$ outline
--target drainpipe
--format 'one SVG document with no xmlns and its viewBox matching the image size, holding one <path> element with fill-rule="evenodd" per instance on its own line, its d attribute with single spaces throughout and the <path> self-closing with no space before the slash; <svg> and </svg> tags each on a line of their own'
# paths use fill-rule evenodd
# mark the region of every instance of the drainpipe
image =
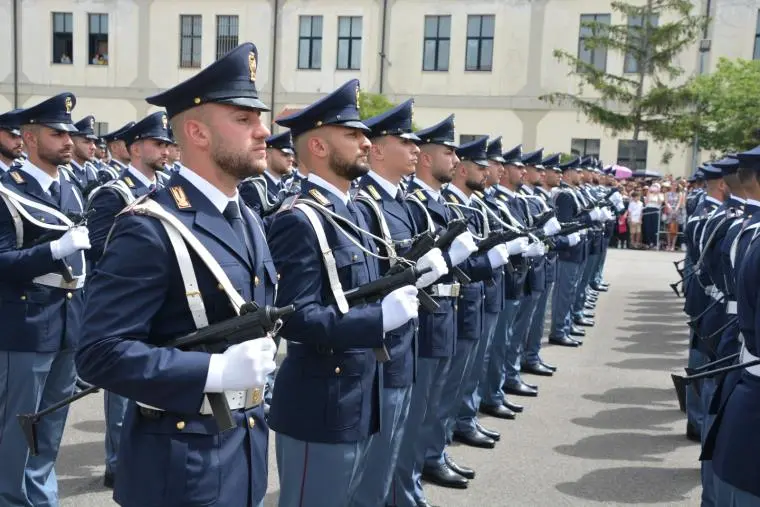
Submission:
<svg viewBox="0 0 760 507">
<path fill-rule="evenodd" d="M 270 103 L 271 113 L 270 131 L 273 132 L 275 122 L 274 122 L 276 113 L 275 104 L 276 83 L 277 75 L 277 53 L 278 27 L 279 23 L 278 19 L 279 15 L 279 0 L 273 0 L 273 26 L 272 49 L 271 93 Z"/>
<path fill-rule="evenodd" d="M 381 46 L 380 51 L 379 88 L 379 94 L 383 94 L 384 88 L 384 78 L 385 56 L 386 36 L 387 16 L 388 0 L 383 0 L 382 21 Z"/>
<path fill-rule="evenodd" d="M 12 26 L 13 48 L 13 108 L 15 109 L 19 107 L 19 55 L 18 32 L 18 16 L 19 0 L 13 0 L 12 5 Z"/>
</svg>

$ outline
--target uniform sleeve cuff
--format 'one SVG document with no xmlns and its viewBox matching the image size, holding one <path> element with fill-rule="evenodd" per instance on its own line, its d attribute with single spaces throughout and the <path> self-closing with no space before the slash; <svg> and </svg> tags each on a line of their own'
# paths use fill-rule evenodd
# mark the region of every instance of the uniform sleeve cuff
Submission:
<svg viewBox="0 0 760 507">
<path fill-rule="evenodd" d="M 226 358 L 221 354 L 212 354 L 210 358 L 207 375 L 205 386 L 203 391 L 206 393 L 218 393 L 223 392 L 222 377 L 226 364 Z"/>
</svg>

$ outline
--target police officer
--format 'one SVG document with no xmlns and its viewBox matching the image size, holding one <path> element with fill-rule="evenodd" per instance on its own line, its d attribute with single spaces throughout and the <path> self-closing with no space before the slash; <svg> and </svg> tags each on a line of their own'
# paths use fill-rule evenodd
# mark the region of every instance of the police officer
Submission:
<svg viewBox="0 0 760 507">
<path fill-rule="evenodd" d="M 359 120 L 358 102 L 359 82 L 352 79 L 332 93 L 295 114 L 277 120 L 278 124 L 291 130 L 300 162 L 309 168 L 309 176 L 302 186 L 300 196 L 291 197 L 289 204 L 284 203 L 271 222 L 268 235 L 274 261 L 281 278 L 277 302 L 282 305 L 295 304 L 297 310 L 287 318 L 280 334 L 289 341 L 286 356 L 278 372 L 269 418 L 276 435 L 277 460 L 280 483 L 279 506 L 348 506 L 360 482 L 372 438 L 381 428 L 382 368 L 377 361 L 387 359 L 389 333 L 417 317 L 417 290 L 412 284 L 400 287 L 376 302 L 350 307 L 343 292 L 379 278 L 376 248 L 367 232 L 368 226 L 348 193 L 352 180 L 367 174 L 370 143 L 364 134 L 370 130 Z"/>
<path fill-rule="evenodd" d="M 439 307 L 434 313 L 420 309 L 418 340 L 419 346 L 416 376 L 410 408 L 388 503 L 400 507 L 429 507 L 421 483 L 427 439 L 438 423 L 437 410 L 449 371 L 456 344 L 458 299 L 461 287 L 451 274 L 442 278 L 430 289 Z M 414 177 L 407 188 L 409 208 L 415 217 L 415 224 L 436 234 L 448 228 L 450 221 L 454 219 L 453 212 L 445 206 L 441 191 L 444 185 L 450 183 L 459 160 L 456 154 L 454 115 L 450 116 L 431 126 L 415 133 L 420 139 L 420 149 Z M 449 267 L 461 265 L 477 248 L 470 232 L 466 231 L 454 239 L 446 254 Z M 453 463 L 449 458 L 445 471 L 451 483 L 466 484 L 466 479 L 459 472 L 467 473 L 458 466 L 459 473 L 450 468 Z"/>
<path fill-rule="evenodd" d="M 485 294 L 484 281 L 493 280 L 494 273 L 502 270 L 502 266 L 509 262 L 507 245 L 499 244 L 484 252 L 477 252 L 462 263 L 461 267 L 471 282 L 462 284 L 458 301 L 456 347 L 438 406 L 434 408 L 436 422 L 425 436 L 426 448 L 422 474 L 423 479 L 447 487 L 460 488 L 467 487 L 467 478 L 473 478 L 475 473 L 472 469 L 457 464 L 444 449 L 452 440 L 455 420 L 462 403 L 465 388 L 469 385 L 479 340 L 484 339 L 483 320 Z M 455 152 L 460 161 L 456 168 L 451 183 L 442 191 L 442 195 L 453 216 L 467 221 L 470 232 L 477 238 L 485 238 L 488 234 L 488 225 L 480 210 L 472 207 L 472 192 L 484 190 L 488 163 L 486 158 L 487 136 L 459 146 Z M 479 431 L 468 435 L 471 443 L 477 442 L 480 447 L 494 447 L 495 441 Z M 459 480 L 451 475 L 452 471 L 460 475 Z"/>
<path fill-rule="evenodd" d="M 43 418 L 38 425 L 39 447 L 37 456 L 30 455 L 16 415 L 34 413 L 62 400 L 73 393 L 75 379 L 74 350 L 81 331 L 82 289 L 85 279 L 83 250 L 90 248 L 87 227 L 73 224 L 66 214 L 83 212 L 82 198 L 75 186 L 59 174 L 58 167 L 71 161 L 73 144 L 69 135 L 76 130 L 70 117 L 77 100 L 72 93 L 61 93 L 19 113 L 18 120 L 29 158 L 7 174 L 0 187 L 0 319 L 4 328 L 0 342 L 0 406 L 4 407 L 0 424 L 0 452 L 3 462 L 0 478 L 0 504 L 10 506 L 58 505 L 58 491 L 54 467 L 67 415 L 67 408 L 62 408 Z M 52 242 L 40 237 L 49 232 L 63 234 Z"/>
<path fill-rule="evenodd" d="M 97 169 L 93 163 L 95 152 L 95 143 L 99 140 L 94 131 L 95 118 L 92 116 L 87 116 L 75 124 L 77 131 L 71 135 L 74 144 L 72 160 L 70 164 L 70 173 L 74 182 L 78 187 L 82 193 L 92 188 L 92 184 L 97 182 Z"/>
<path fill-rule="evenodd" d="M 0 176 L 9 171 L 14 162 L 23 154 L 23 142 L 19 128 L 18 119 L 18 113 L 22 110 L 14 110 L 0 115 Z"/>
<path fill-rule="evenodd" d="M 122 137 L 125 132 L 136 123 L 131 121 L 118 129 L 102 136 L 102 139 L 106 142 L 107 150 L 110 155 L 110 159 L 104 167 L 102 167 L 98 174 L 98 180 L 102 183 L 119 178 L 120 173 L 126 169 L 130 162 L 129 152 Z"/>
<path fill-rule="evenodd" d="M 283 179 L 289 176 L 291 172 L 294 152 L 292 144 L 291 133 L 287 131 L 280 134 L 270 136 L 267 140 L 267 168 L 263 176 L 247 179 L 240 183 L 240 191 L 246 203 L 260 215 L 267 215 L 276 210 L 281 200 L 281 192 L 285 190 Z"/>
<path fill-rule="evenodd" d="M 255 84 L 257 51 L 253 43 L 244 43 L 181 84 L 147 99 L 150 104 L 165 108 L 184 155 L 184 165 L 168 184 L 117 217 L 109 243 L 88 286 L 83 338 L 77 353 L 77 368 L 82 379 L 129 399 L 121 435 L 114 498 L 121 506 L 181 506 L 207 504 L 227 507 L 262 506 L 267 484 L 268 429 L 261 402 L 266 375 L 274 369 L 275 343 L 268 337 L 254 337 L 219 352 L 183 351 L 163 346 L 170 340 L 237 315 L 244 303 L 272 304 L 277 278 L 259 219 L 243 203 L 237 192 L 238 181 L 264 170 L 267 129 L 260 116 L 268 107 L 259 100 Z M 221 434 L 204 393 L 222 393 L 227 399 L 235 427 Z"/>
<path fill-rule="evenodd" d="M 392 259 L 393 254 L 404 256 L 418 234 L 418 228 L 410 211 L 400 184 L 402 178 L 414 172 L 420 150 L 415 143 L 420 140 L 412 131 L 412 118 L 413 100 L 409 99 L 390 110 L 363 121 L 370 130 L 368 135 L 372 143 L 369 158 L 371 170 L 359 182 L 358 207 L 373 234 L 382 240 L 378 245 L 379 251 L 392 258 L 379 260 L 381 274 L 400 261 Z M 349 505 L 372 507 L 395 503 L 392 497 L 387 500 L 409 410 L 416 363 L 418 321 L 415 319 L 385 335 L 390 360 L 383 365 L 383 379 L 381 429 L 370 445 L 367 456 L 367 467 Z M 448 273 L 448 266 L 439 248 L 433 248 L 422 256 L 416 263 L 418 267 L 432 267 L 434 272 L 425 275 L 415 284 L 421 289 Z"/>
</svg>

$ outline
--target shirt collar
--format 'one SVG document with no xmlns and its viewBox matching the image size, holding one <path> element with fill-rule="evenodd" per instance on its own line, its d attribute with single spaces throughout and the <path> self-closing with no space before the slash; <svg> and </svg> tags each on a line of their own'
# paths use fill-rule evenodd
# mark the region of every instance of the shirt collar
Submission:
<svg viewBox="0 0 760 507">
<path fill-rule="evenodd" d="M 730 198 L 733 200 L 739 203 L 744 204 L 746 203 L 746 199 L 739 197 L 731 193 Z"/>
<path fill-rule="evenodd" d="M 465 193 L 453 184 L 449 184 L 447 189 L 459 197 L 462 200 L 464 205 L 469 205 L 472 198 L 464 194 Z"/>
<path fill-rule="evenodd" d="M 4 172 L 8 172 L 10 170 L 10 166 L 6 165 L 3 161 L 0 160 L 0 171 Z"/>
<path fill-rule="evenodd" d="M 35 178 L 44 192 L 48 192 L 52 183 L 59 180 L 52 177 L 42 170 L 34 165 L 28 159 L 24 161 L 20 169 Z"/>
<path fill-rule="evenodd" d="M 310 173 L 307 180 L 319 186 L 333 194 L 341 200 L 346 206 L 349 201 L 349 194 L 342 191 L 332 184 L 328 182 L 314 173 Z"/>
<path fill-rule="evenodd" d="M 508 188 L 499 184 L 496 184 L 495 187 L 500 191 L 506 194 L 511 197 L 515 197 L 515 192 Z"/>
<path fill-rule="evenodd" d="M 754 199 L 748 198 L 746 201 L 746 205 L 749 206 L 753 206 L 759 208 L 760 208 L 760 201 Z"/>
<path fill-rule="evenodd" d="M 705 199 L 706 200 L 718 205 L 719 206 L 723 204 L 722 201 L 719 200 L 711 196 L 706 196 Z"/>
<path fill-rule="evenodd" d="M 282 179 L 281 177 L 273 174 L 267 169 L 264 173 L 271 181 L 273 183 L 276 185 L 280 184 Z"/>
<path fill-rule="evenodd" d="M 127 169 L 129 173 L 133 176 L 144 185 L 148 187 L 157 183 L 155 175 L 152 180 L 148 179 L 145 175 L 131 164 L 130 164 Z"/>
<path fill-rule="evenodd" d="M 398 194 L 399 188 L 397 185 L 395 185 L 375 172 L 370 170 L 368 174 L 372 179 L 386 191 L 391 197 L 395 199 L 396 195 Z"/>
<path fill-rule="evenodd" d="M 187 167 L 181 166 L 179 170 L 179 175 L 185 179 L 199 190 L 213 205 L 222 215 L 230 201 L 238 202 L 238 192 L 236 191 L 234 196 L 230 198 L 220 190 L 205 179 Z"/>
<path fill-rule="evenodd" d="M 413 181 L 432 197 L 434 200 L 439 201 L 441 196 L 440 191 L 435 190 L 429 185 L 421 179 L 414 177 Z"/>
<path fill-rule="evenodd" d="M 521 186 L 522 189 L 526 191 L 529 195 L 534 195 L 535 193 L 534 188 L 531 186 L 527 184 L 523 183 Z"/>
</svg>

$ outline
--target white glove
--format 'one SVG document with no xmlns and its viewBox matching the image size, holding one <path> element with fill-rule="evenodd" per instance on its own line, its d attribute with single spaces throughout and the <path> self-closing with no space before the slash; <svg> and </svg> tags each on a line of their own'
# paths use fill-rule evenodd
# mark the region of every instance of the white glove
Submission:
<svg viewBox="0 0 760 507">
<path fill-rule="evenodd" d="M 434 248 L 421 257 L 416 264 L 417 268 L 422 269 L 430 267 L 432 271 L 421 276 L 417 281 L 415 286 L 420 289 L 428 286 L 436 281 L 442 276 L 446 275 L 449 271 L 448 267 L 440 249 L 438 248 Z"/>
<path fill-rule="evenodd" d="M 490 263 L 492 269 L 500 267 L 508 263 L 509 261 L 509 255 L 508 250 L 505 244 L 499 244 L 492 248 L 487 252 L 487 256 Z"/>
<path fill-rule="evenodd" d="M 612 203 L 617 207 L 622 206 L 623 202 L 622 196 L 621 196 L 619 192 L 616 192 L 609 196 L 608 200 Z"/>
<path fill-rule="evenodd" d="M 543 227 L 543 231 L 546 236 L 551 236 L 555 235 L 561 231 L 561 226 L 559 222 L 556 217 L 552 217 Z"/>
<path fill-rule="evenodd" d="M 513 240 L 506 242 L 505 244 L 507 248 L 509 255 L 518 255 L 524 252 L 527 248 L 529 241 L 527 237 L 520 237 Z"/>
<path fill-rule="evenodd" d="M 621 213 L 624 209 L 624 204 L 622 201 L 618 203 L 614 203 L 617 211 Z"/>
<path fill-rule="evenodd" d="M 615 217 L 613 213 L 607 208 L 603 208 L 603 212 L 605 221 L 611 221 L 615 219 Z"/>
<path fill-rule="evenodd" d="M 545 254 L 545 250 L 544 245 L 542 242 L 537 241 L 530 244 L 522 255 L 525 257 L 537 257 L 541 256 Z"/>
<path fill-rule="evenodd" d="M 580 233 L 576 232 L 569 235 L 565 236 L 568 240 L 570 248 L 575 246 L 580 242 L 581 238 Z"/>
<path fill-rule="evenodd" d="M 396 329 L 412 319 L 418 317 L 418 301 L 417 297 L 418 289 L 411 285 L 407 285 L 395 290 L 383 298 L 381 303 L 383 324 L 383 332 L 387 332 Z"/>
<path fill-rule="evenodd" d="M 597 206 L 590 211 L 589 215 L 592 221 L 601 221 L 602 216 L 601 211 Z"/>
<path fill-rule="evenodd" d="M 50 247 L 53 259 L 59 260 L 80 250 L 87 250 L 91 248 L 89 237 L 89 232 L 86 226 L 78 226 L 70 229 L 59 239 L 50 243 Z"/>
<path fill-rule="evenodd" d="M 473 253 L 477 251 L 477 247 L 470 232 L 466 231 L 458 236 L 453 240 L 448 252 L 453 266 L 456 266 L 465 260 Z"/>
<path fill-rule="evenodd" d="M 242 390 L 265 385 L 268 374 L 275 370 L 276 364 L 274 360 L 277 348 L 272 338 L 268 337 L 263 337 L 258 339 L 250 340 L 229 347 L 224 353 L 211 355 L 204 392 L 211 393 L 218 393 L 230 390 Z"/>
</svg>

